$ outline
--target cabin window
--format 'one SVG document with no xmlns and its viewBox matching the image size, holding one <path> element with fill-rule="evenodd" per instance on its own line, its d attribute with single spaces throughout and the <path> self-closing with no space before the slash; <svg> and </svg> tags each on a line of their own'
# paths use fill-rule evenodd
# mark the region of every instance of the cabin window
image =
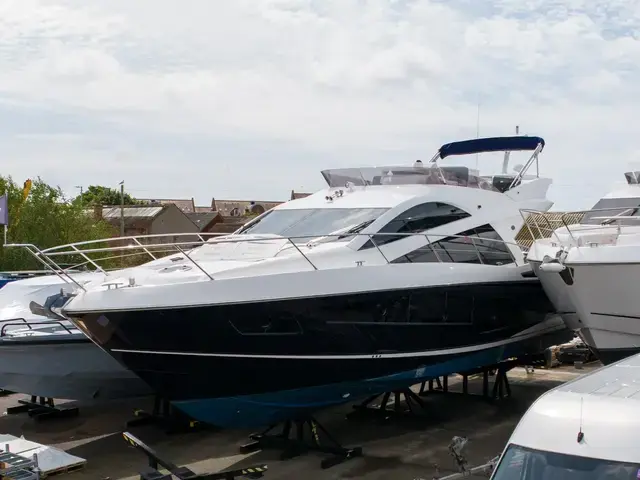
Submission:
<svg viewBox="0 0 640 480">
<path fill-rule="evenodd" d="M 313 209 L 286 209 L 272 210 L 255 221 L 248 224 L 240 230 L 237 234 L 266 234 L 279 235 L 287 238 L 291 238 L 294 243 L 306 243 L 318 237 L 345 232 L 356 233 L 360 230 L 374 221 L 388 209 L 385 208 L 317 208 Z M 340 238 L 336 235 L 336 240 Z"/>
<path fill-rule="evenodd" d="M 242 335 L 297 335 L 302 334 L 302 329 L 298 321 L 292 318 L 286 318 L 286 316 L 275 315 L 271 317 L 268 315 L 259 315 L 261 316 L 237 318 L 229 321 L 231 325 L 236 331 Z"/>
<path fill-rule="evenodd" d="M 386 225 L 380 229 L 379 233 L 385 234 L 372 236 L 375 244 L 370 241 L 366 242 L 361 248 L 361 250 L 386 244 L 402 238 L 407 235 L 390 235 L 396 233 L 400 233 L 404 234 L 421 232 L 471 216 L 466 211 L 448 204 L 439 202 L 430 202 L 414 206 L 400 214 Z"/>
<path fill-rule="evenodd" d="M 503 241 L 499 235 L 488 223 L 481 226 L 462 232 L 454 237 L 450 236 L 438 241 L 423 246 L 392 261 L 392 263 L 427 263 L 431 262 L 464 263 L 471 263 L 493 265 L 501 265 L 513 263 L 514 259 L 508 247 Z M 433 235 L 428 238 L 433 241 Z"/>
<path fill-rule="evenodd" d="M 422 324 L 449 324 L 466 325 L 473 324 L 475 300 L 473 292 L 465 288 L 460 289 L 456 288 L 448 289 L 435 289 L 424 291 L 414 291 L 411 295 L 408 322 Z"/>
<path fill-rule="evenodd" d="M 586 213 L 580 223 L 582 224 L 599 225 L 605 222 L 624 225 L 636 225 L 640 224 L 640 198 L 635 198 L 613 198 L 601 199 L 592 207 L 592 211 Z M 622 217 L 617 220 L 611 217 Z"/>
<path fill-rule="evenodd" d="M 460 289 L 455 287 L 439 288 L 434 287 L 422 290 L 413 290 L 406 292 L 380 292 L 373 294 L 356 294 L 352 296 L 331 297 L 324 299 L 319 299 L 308 314 L 311 319 L 332 323 L 379 324 L 469 324 L 473 323 L 475 303 L 474 292 L 465 287 Z"/>
</svg>

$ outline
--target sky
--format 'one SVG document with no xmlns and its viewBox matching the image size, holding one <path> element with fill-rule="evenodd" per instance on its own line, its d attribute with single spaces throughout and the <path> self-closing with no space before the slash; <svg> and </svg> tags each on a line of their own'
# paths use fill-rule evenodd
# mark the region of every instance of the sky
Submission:
<svg viewBox="0 0 640 480">
<path fill-rule="evenodd" d="M 140 198 L 195 198 L 197 204 L 208 205 L 212 199 L 287 200 L 291 190 L 312 192 L 323 187 L 321 169 L 373 165 L 410 165 L 417 159 L 429 160 L 443 143 L 480 136 L 511 135 L 519 124 L 521 133 L 542 136 L 547 145 L 540 157 L 540 173 L 555 180 L 549 195 L 558 210 L 587 209 L 616 184 L 624 181 L 623 172 L 640 160 L 637 115 L 640 105 L 640 4 L 637 0 L 151 0 L 1 0 L 0 5 L 0 172 L 20 182 L 38 176 L 75 196 L 78 187 L 99 184 L 115 187 L 124 179 L 126 191 Z M 477 160 L 482 173 L 497 173 L 502 159 L 483 155 Z"/>
</svg>

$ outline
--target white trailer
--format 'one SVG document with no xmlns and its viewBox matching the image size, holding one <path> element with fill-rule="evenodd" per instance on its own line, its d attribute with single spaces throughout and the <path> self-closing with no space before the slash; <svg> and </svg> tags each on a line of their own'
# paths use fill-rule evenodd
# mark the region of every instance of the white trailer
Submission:
<svg viewBox="0 0 640 480">
<path fill-rule="evenodd" d="M 492 480 L 640 480 L 640 353 L 585 375 L 553 389 L 539 397 L 520 420 L 509 440 L 492 475 Z"/>
</svg>

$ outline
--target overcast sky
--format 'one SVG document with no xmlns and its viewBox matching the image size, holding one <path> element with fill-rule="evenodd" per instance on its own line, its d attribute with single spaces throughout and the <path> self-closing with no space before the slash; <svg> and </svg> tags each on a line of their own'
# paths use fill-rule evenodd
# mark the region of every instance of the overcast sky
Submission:
<svg viewBox="0 0 640 480">
<path fill-rule="evenodd" d="M 345 166 L 411 164 L 416 158 L 429 159 L 441 144 L 476 136 L 478 102 L 480 103 L 480 136 L 512 134 L 517 124 L 523 133 L 543 136 L 548 145 L 541 157 L 541 174 L 555 179 L 551 195 L 558 209 L 588 208 L 622 178 L 629 163 L 640 161 L 640 125 L 636 119 L 640 100 L 640 3 L 636 0 L 169 0 L 1 0 L 0 5 L 0 171 L 20 181 L 38 175 L 74 195 L 76 185 L 103 184 L 115 187 L 123 179 L 128 192 L 139 197 L 195 198 L 198 204 L 208 204 L 211 198 L 285 200 L 291 189 L 313 191 L 323 187 L 320 169 Z M 483 174 L 500 168 L 499 158 L 479 158 Z"/>
</svg>

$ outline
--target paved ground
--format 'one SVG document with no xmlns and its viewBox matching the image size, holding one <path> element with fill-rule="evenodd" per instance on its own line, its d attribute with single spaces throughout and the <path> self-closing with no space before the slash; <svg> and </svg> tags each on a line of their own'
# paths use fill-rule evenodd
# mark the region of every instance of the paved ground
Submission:
<svg viewBox="0 0 640 480">
<path fill-rule="evenodd" d="M 470 464 L 477 465 L 500 453 L 520 417 L 537 397 L 548 389 L 596 367 L 592 365 L 582 370 L 566 367 L 527 374 L 520 368 L 509 373 L 513 397 L 492 404 L 475 397 L 452 394 L 432 394 L 424 399 L 428 407 L 417 417 L 398 419 L 344 418 L 353 409 L 348 406 L 324 413 L 317 419 L 347 446 L 362 445 L 365 455 L 326 470 L 320 470 L 321 454 L 311 454 L 280 462 L 278 452 L 266 451 L 245 455 L 239 454 L 239 446 L 247 441 L 248 431 L 196 432 L 178 435 L 168 435 L 151 426 L 133 428 L 131 432 L 179 465 L 187 464 L 196 472 L 212 471 L 264 462 L 270 466 L 265 480 L 291 479 L 304 476 L 305 480 L 326 479 L 430 479 L 436 474 L 435 465 L 439 466 L 440 476 L 454 471 L 454 464 L 447 452 L 447 447 L 453 436 L 467 436 L 469 440 L 467 454 Z M 37 423 L 23 414 L 0 417 L 0 433 L 23 434 L 29 440 L 56 446 L 89 461 L 83 470 L 54 477 L 58 480 L 134 480 L 146 461 L 142 454 L 127 446 L 120 434 L 134 407 L 149 407 L 149 400 L 115 403 L 108 405 L 82 407 L 80 417 L 72 419 L 58 419 Z M 15 404 L 22 396 L 15 395 L 0 399 L 0 412 Z M 470 391 L 480 392 L 481 379 L 469 381 Z M 459 381 L 451 379 L 449 384 L 452 390 L 460 389 Z"/>
</svg>

